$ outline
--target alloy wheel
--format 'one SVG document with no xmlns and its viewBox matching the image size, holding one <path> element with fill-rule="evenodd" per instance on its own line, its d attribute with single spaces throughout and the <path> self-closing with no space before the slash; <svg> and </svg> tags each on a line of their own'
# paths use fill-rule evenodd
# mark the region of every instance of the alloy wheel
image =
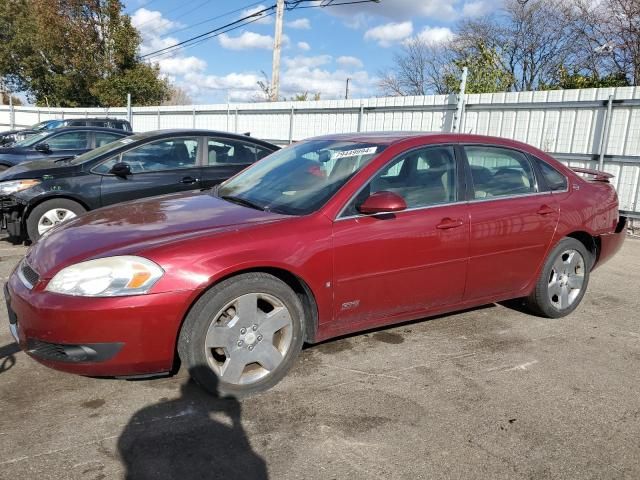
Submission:
<svg viewBox="0 0 640 480">
<path fill-rule="evenodd" d="M 569 249 L 561 253 L 554 262 L 549 277 L 547 289 L 549 300 L 554 307 L 559 310 L 563 310 L 571 306 L 576 300 L 582 290 L 585 278 L 585 262 L 583 257 L 577 250 Z"/>
<path fill-rule="evenodd" d="M 245 385 L 259 381 L 274 371 L 283 361 L 292 344 L 293 332 L 293 322 L 291 314 L 282 301 L 272 295 L 264 293 L 249 293 L 238 297 L 227 304 L 213 317 L 205 338 L 205 352 L 209 365 L 221 381 L 235 385 Z"/>
</svg>

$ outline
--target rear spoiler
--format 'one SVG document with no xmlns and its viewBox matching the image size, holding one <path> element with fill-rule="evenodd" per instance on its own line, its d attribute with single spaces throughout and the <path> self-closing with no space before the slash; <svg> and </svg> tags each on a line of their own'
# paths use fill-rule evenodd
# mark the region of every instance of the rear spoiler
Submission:
<svg viewBox="0 0 640 480">
<path fill-rule="evenodd" d="M 590 176 L 589 180 L 594 181 L 600 182 L 609 183 L 609 179 L 615 177 L 612 174 L 605 172 L 597 170 L 585 168 L 575 167 L 570 167 L 574 172 Z"/>
</svg>

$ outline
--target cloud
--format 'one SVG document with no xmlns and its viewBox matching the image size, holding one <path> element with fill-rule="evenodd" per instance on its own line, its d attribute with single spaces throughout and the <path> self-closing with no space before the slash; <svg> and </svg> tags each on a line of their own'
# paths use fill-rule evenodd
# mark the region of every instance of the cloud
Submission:
<svg viewBox="0 0 640 480">
<path fill-rule="evenodd" d="M 347 25 L 354 28 L 360 28 L 368 25 L 376 19 L 384 18 L 399 22 L 403 22 L 422 17 L 445 21 L 455 20 L 459 14 L 456 7 L 460 0 L 384 0 L 379 3 L 361 3 L 350 5 L 337 5 L 321 10 L 331 15 L 339 17 L 344 20 Z"/>
<path fill-rule="evenodd" d="M 241 18 L 249 16 L 254 14 L 267 8 L 265 5 L 260 4 L 254 7 L 246 9 L 242 13 Z M 257 24 L 270 24 L 273 22 L 273 18 L 271 16 L 265 17 L 264 15 L 270 12 L 265 12 L 260 15 L 259 19 L 254 22 Z"/>
<path fill-rule="evenodd" d="M 455 36 L 451 29 L 444 27 L 432 27 L 426 26 L 416 37 L 428 44 L 436 44 L 445 43 L 451 41 Z"/>
<path fill-rule="evenodd" d="M 308 18 L 299 18 L 297 19 L 296 19 L 286 23 L 286 26 L 293 29 L 298 29 L 307 30 L 311 28 L 311 26 L 310 22 Z"/>
<path fill-rule="evenodd" d="M 201 72 L 205 71 L 207 67 L 207 63 L 203 60 L 194 56 L 185 57 L 163 58 L 158 61 L 162 73 L 172 76 L 182 76 L 190 73 Z"/>
<path fill-rule="evenodd" d="M 364 66 L 363 62 L 359 59 L 355 57 L 351 56 L 341 56 L 336 59 L 336 63 L 343 67 L 348 68 L 361 68 Z"/>
<path fill-rule="evenodd" d="M 463 6 L 462 11 L 462 15 L 466 17 L 474 17 L 481 16 L 488 12 L 491 8 L 491 5 L 487 4 L 484 0 L 478 0 L 476 1 L 466 2 Z"/>
<path fill-rule="evenodd" d="M 308 57 L 302 56 L 290 57 L 286 57 L 282 60 L 286 68 L 291 70 L 294 69 L 316 67 L 330 63 L 332 60 L 332 55 L 319 55 L 317 56 Z"/>
<path fill-rule="evenodd" d="M 161 12 L 148 10 L 144 8 L 140 8 L 132 15 L 131 20 L 132 25 L 140 32 L 141 38 L 140 54 L 143 55 L 174 45 L 180 40 L 169 36 L 165 37 L 161 36 L 170 30 L 180 26 L 179 23 L 164 18 Z"/>
<path fill-rule="evenodd" d="M 310 47 L 309 43 L 302 41 L 301 41 L 297 43 L 297 47 L 301 50 L 306 51 L 310 50 L 311 47 Z"/>
<path fill-rule="evenodd" d="M 254 32 L 246 31 L 240 35 L 235 37 L 230 36 L 225 33 L 221 34 L 218 38 L 220 45 L 224 48 L 234 50 L 257 49 L 272 49 L 274 44 L 274 40 L 272 36 L 259 34 Z"/>
<path fill-rule="evenodd" d="M 400 42 L 413 34 L 413 25 L 411 21 L 407 21 L 400 23 L 389 23 L 377 26 L 366 31 L 364 36 L 365 40 L 373 40 L 383 47 L 390 47 L 393 43 Z"/>
</svg>

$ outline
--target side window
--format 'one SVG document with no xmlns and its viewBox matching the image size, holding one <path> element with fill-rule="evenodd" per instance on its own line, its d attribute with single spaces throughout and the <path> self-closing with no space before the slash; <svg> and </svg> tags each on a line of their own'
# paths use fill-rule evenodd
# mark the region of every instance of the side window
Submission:
<svg viewBox="0 0 640 480">
<path fill-rule="evenodd" d="M 457 200 L 457 179 L 453 146 L 437 146 L 412 151 L 395 159 L 385 168 L 373 177 L 368 184 L 356 197 L 346 209 L 342 216 L 349 216 L 357 214 L 357 208 L 366 198 L 374 193 L 382 191 L 389 191 L 395 193 L 404 199 L 408 208 L 416 208 L 453 202 Z"/>
<path fill-rule="evenodd" d="M 563 190 L 567 189 L 567 181 L 566 177 L 559 172 L 554 168 L 545 162 L 536 158 L 537 163 L 540 171 L 544 179 L 549 191 L 554 191 Z"/>
<path fill-rule="evenodd" d="M 240 164 L 250 164 L 263 157 L 272 153 L 262 148 L 254 145 L 231 139 L 208 139 L 208 157 L 207 165 L 212 166 L 217 165 Z"/>
<path fill-rule="evenodd" d="M 108 173 L 116 162 L 121 161 L 129 164 L 131 168 L 132 173 L 142 173 L 195 167 L 197 163 L 198 147 L 198 138 L 170 138 L 148 143 L 123 153 L 106 161 L 93 170 L 99 173 Z"/>
<path fill-rule="evenodd" d="M 107 144 L 122 138 L 122 136 L 110 133 L 100 132 L 95 132 L 95 144 L 96 148 Z"/>
<path fill-rule="evenodd" d="M 519 152 L 507 149 L 482 146 L 465 146 L 465 150 L 471 171 L 475 199 L 482 199 L 531 193 L 537 191 L 535 179 L 532 168 L 525 155 Z"/>
<path fill-rule="evenodd" d="M 77 131 L 75 132 L 68 132 L 53 136 L 45 140 L 45 141 L 52 150 L 75 149 L 84 149 L 88 148 L 89 132 Z"/>
</svg>

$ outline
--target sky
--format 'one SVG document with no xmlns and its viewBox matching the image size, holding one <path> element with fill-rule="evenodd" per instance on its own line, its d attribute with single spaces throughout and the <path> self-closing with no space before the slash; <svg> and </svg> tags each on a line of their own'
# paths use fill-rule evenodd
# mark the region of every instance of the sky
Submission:
<svg viewBox="0 0 640 480">
<path fill-rule="evenodd" d="M 376 96 L 379 72 L 392 64 L 394 55 L 408 39 L 418 36 L 435 43 L 451 39 L 456 20 L 489 14 L 497 0 L 381 0 L 380 3 L 368 3 L 320 8 L 298 8 L 284 12 L 283 47 L 281 65 L 281 96 L 288 98 L 298 93 L 320 94 L 322 100 L 344 98 L 346 78 L 350 78 L 350 98 Z M 189 94 L 194 103 L 216 103 L 253 101 L 259 93 L 258 80 L 264 80 L 263 71 L 270 81 L 274 27 L 274 16 L 260 18 L 251 24 L 166 55 L 153 58 L 159 65 L 162 74 Z M 128 0 L 125 11 L 131 16 L 133 25 L 141 32 L 143 41 L 140 54 L 144 55 L 203 33 L 275 4 L 276 0 L 258 2 L 246 0 Z M 318 5 L 329 0 L 302 3 L 304 5 Z M 333 0 L 337 3 L 347 0 Z"/>
</svg>

